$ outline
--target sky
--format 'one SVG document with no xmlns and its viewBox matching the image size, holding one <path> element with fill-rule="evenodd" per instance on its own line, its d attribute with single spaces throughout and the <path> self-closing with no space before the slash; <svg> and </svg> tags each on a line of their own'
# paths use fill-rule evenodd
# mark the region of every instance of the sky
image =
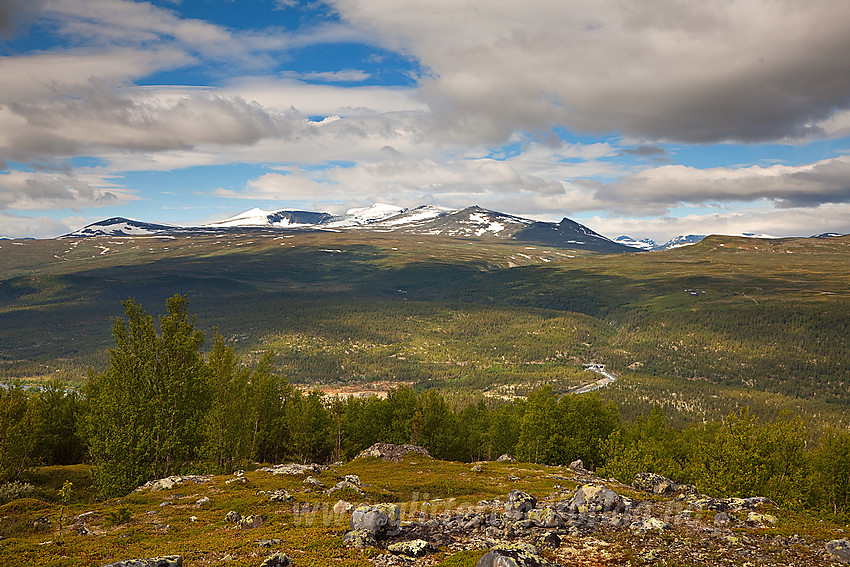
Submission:
<svg viewBox="0 0 850 567">
<path fill-rule="evenodd" d="M 850 3 L 846 0 L 449 0 L 158 0 L 0 0 L 0 236 L 50 238 L 113 216 L 188 226 L 221 219 L 251 208 L 339 212 L 377 202 L 407 207 L 429 204 L 459 208 L 473 205 L 542 220 L 574 219 L 607 236 L 627 235 L 664 241 L 679 234 L 752 233 L 802 237 L 825 232 L 850 233 Z"/>
</svg>

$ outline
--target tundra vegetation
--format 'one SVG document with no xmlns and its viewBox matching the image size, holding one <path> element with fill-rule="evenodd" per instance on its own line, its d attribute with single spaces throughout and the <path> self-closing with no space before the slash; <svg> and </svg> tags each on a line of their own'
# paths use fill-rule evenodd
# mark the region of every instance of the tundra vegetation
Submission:
<svg viewBox="0 0 850 567">
<path fill-rule="evenodd" d="M 0 394 L 0 499 L 23 514 L 3 514 L 3 530 L 30 529 L 42 506 L 60 505 L 59 490 L 70 480 L 70 507 L 122 495 L 152 478 L 185 473 L 227 474 L 260 462 L 344 462 L 375 442 L 420 444 L 443 461 L 482 461 L 507 452 L 534 466 L 565 465 L 578 458 L 602 475 L 630 482 L 636 472 L 656 472 L 716 497 L 765 495 L 793 513 L 846 523 L 850 514 L 850 434 L 847 430 L 850 374 L 850 279 L 845 268 L 849 238 L 766 241 L 713 236 L 699 245 L 663 253 L 602 257 L 491 243 L 438 240 L 424 244 L 403 238 L 297 234 L 290 239 L 189 237 L 171 240 L 135 238 L 37 242 L 2 248 L 0 286 L 0 370 L 8 383 Z M 581 365 L 600 361 L 620 377 L 613 385 L 591 394 L 569 395 L 574 386 L 595 380 Z M 378 380 L 398 384 L 385 397 L 327 397 L 319 387 L 368 386 Z M 422 486 L 439 496 L 488 495 L 447 475 Z M 114 503 L 115 517 L 126 523 L 124 504 Z M 166 305 L 158 319 L 142 307 Z"/>
</svg>

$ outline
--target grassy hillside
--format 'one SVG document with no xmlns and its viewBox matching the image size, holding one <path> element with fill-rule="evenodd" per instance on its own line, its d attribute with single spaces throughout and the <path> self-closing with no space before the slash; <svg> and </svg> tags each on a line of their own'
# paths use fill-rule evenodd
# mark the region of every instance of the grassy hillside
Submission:
<svg viewBox="0 0 850 567">
<path fill-rule="evenodd" d="M 580 367 L 590 361 L 603 362 L 625 377 L 606 395 L 636 409 L 663 400 L 671 413 L 698 420 L 728 413 L 728 404 L 751 403 L 768 408 L 792 404 L 806 412 L 842 417 L 850 400 L 850 238 L 762 240 L 712 236 L 700 244 L 666 252 L 603 256 L 537 246 L 362 232 L 353 234 L 307 233 L 272 236 L 256 234 L 170 238 L 108 237 L 72 240 L 3 242 L 0 250 L 0 377 L 34 379 L 56 376 L 72 381 L 82 381 L 86 368 L 103 368 L 110 343 L 111 317 L 122 314 L 121 301 L 132 296 L 152 312 L 162 311 L 165 298 L 175 293 L 187 294 L 200 327 L 209 332 L 216 327 L 244 353 L 274 347 L 281 370 L 295 383 L 354 384 L 379 380 L 400 381 L 470 393 L 523 392 L 547 382 L 561 392 L 595 378 Z M 670 403 L 672 392 L 701 402 Z"/>
</svg>

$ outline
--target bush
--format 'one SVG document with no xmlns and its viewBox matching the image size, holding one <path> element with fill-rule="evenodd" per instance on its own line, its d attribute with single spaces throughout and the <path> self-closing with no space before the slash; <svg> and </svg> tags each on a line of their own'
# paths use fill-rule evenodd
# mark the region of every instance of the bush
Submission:
<svg viewBox="0 0 850 567">
<path fill-rule="evenodd" d="M 33 496 L 36 490 L 34 486 L 28 483 L 14 481 L 0 484 L 0 505 L 22 498 L 28 498 Z"/>
</svg>

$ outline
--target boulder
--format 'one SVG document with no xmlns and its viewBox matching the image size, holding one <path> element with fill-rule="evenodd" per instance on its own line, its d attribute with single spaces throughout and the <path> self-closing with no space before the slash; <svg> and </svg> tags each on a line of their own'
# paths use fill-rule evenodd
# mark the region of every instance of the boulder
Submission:
<svg viewBox="0 0 850 567">
<path fill-rule="evenodd" d="M 570 463 L 568 466 L 569 469 L 578 472 L 587 472 L 581 459 L 579 459 Z"/>
<path fill-rule="evenodd" d="M 777 517 L 770 514 L 762 513 L 750 512 L 747 517 L 747 523 L 758 525 L 762 525 L 767 524 L 775 525 L 779 523 L 779 521 Z"/>
<path fill-rule="evenodd" d="M 630 530 L 633 534 L 640 535 L 652 532 L 662 533 L 665 529 L 669 529 L 670 525 L 662 520 L 652 517 L 651 517 L 636 521 L 630 526 Z"/>
<path fill-rule="evenodd" d="M 436 551 L 433 545 L 426 541 L 419 539 L 407 541 L 390 544 L 387 548 L 392 554 L 415 558 L 423 556 Z"/>
<path fill-rule="evenodd" d="M 633 488 L 647 492 L 661 495 L 674 493 L 678 491 L 679 485 L 673 481 L 654 473 L 645 472 L 636 474 L 632 484 Z"/>
<path fill-rule="evenodd" d="M 104 565 L 101 567 L 182 567 L 183 563 L 182 556 L 165 556 L 143 559 L 133 559 Z"/>
<path fill-rule="evenodd" d="M 243 518 L 237 522 L 237 525 L 240 530 L 245 530 L 257 528 L 263 525 L 268 517 L 264 514 L 259 515 L 250 515 Z"/>
<path fill-rule="evenodd" d="M 371 531 L 364 529 L 356 529 L 346 533 L 343 537 L 343 542 L 348 545 L 358 548 L 374 547 L 377 544 L 375 534 Z"/>
<path fill-rule="evenodd" d="M 354 485 L 359 486 L 361 485 L 361 481 L 358 475 L 347 475 L 342 479 L 346 482 L 350 483 Z"/>
<path fill-rule="evenodd" d="M 364 494 L 364 492 L 358 485 L 353 483 L 345 480 L 339 482 L 333 487 L 327 490 L 326 493 L 330 494 L 334 492 L 342 490 L 349 489 L 359 494 Z"/>
<path fill-rule="evenodd" d="M 499 462 L 508 462 L 512 463 L 517 462 L 515 458 L 509 454 L 503 454 L 497 458 L 498 463 Z"/>
<path fill-rule="evenodd" d="M 350 524 L 351 530 L 366 530 L 372 532 L 377 539 L 398 535 L 401 531 L 400 526 L 401 515 L 399 506 L 392 504 L 376 504 L 374 505 L 363 505 L 356 508 L 352 513 Z"/>
<path fill-rule="evenodd" d="M 376 443 L 359 453 L 355 459 L 368 458 L 378 458 L 384 461 L 398 462 L 409 453 L 416 453 L 430 458 L 430 455 L 424 447 L 408 444 L 404 444 L 400 445 L 384 443 Z"/>
<path fill-rule="evenodd" d="M 843 563 L 850 563 L 850 540 L 846 539 L 842 539 L 840 540 L 832 540 L 826 544 L 826 550 L 833 560 Z"/>
<path fill-rule="evenodd" d="M 225 521 L 235 523 L 239 522 L 242 518 L 241 514 L 235 511 L 231 510 L 225 516 Z"/>
<path fill-rule="evenodd" d="M 527 516 L 528 520 L 532 521 L 534 525 L 538 527 L 551 528 L 558 527 L 559 523 L 559 520 L 556 507 L 552 505 L 547 505 L 540 508 L 535 508 L 528 511 Z"/>
<path fill-rule="evenodd" d="M 268 467 L 259 468 L 258 471 L 268 472 L 275 475 L 291 475 L 293 476 L 307 474 L 318 474 L 322 471 L 322 467 L 317 464 L 306 464 L 289 463 L 287 464 L 281 464 Z"/>
<path fill-rule="evenodd" d="M 557 533 L 553 532 L 547 532 L 539 537 L 536 542 L 537 546 L 541 548 L 553 550 L 558 548 L 561 544 L 561 538 Z"/>
<path fill-rule="evenodd" d="M 291 559 L 287 555 L 283 553 L 277 552 L 268 557 L 261 563 L 260 567 L 290 567 L 292 563 Z"/>
<path fill-rule="evenodd" d="M 292 499 L 292 497 L 287 491 L 283 489 L 279 489 L 272 493 L 269 498 L 269 502 L 278 503 L 283 503 L 288 501 Z"/>
<path fill-rule="evenodd" d="M 713 522 L 715 526 L 720 527 L 726 527 L 734 523 L 737 519 L 732 514 L 725 512 L 718 512 L 715 516 Z"/>
<path fill-rule="evenodd" d="M 308 476 L 307 478 L 302 481 L 302 483 L 311 486 L 318 488 L 324 489 L 325 487 L 323 483 L 316 478 L 312 476 Z"/>
<path fill-rule="evenodd" d="M 196 508 L 200 508 L 206 505 L 210 504 L 211 501 L 209 497 L 204 496 L 196 501 L 195 506 Z"/>
<path fill-rule="evenodd" d="M 505 517 L 516 520 L 523 519 L 527 513 L 537 505 L 537 498 L 529 494 L 519 490 L 512 490 L 508 495 L 505 505 Z"/>
<path fill-rule="evenodd" d="M 209 483 L 212 479 L 212 475 L 192 475 L 176 476 L 177 475 L 150 481 L 136 488 L 133 492 L 140 492 L 148 489 L 152 492 L 171 489 L 178 485 L 190 483 L 200 484 Z"/>
<path fill-rule="evenodd" d="M 615 492 L 601 485 L 593 484 L 588 484 L 579 487 L 567 507 L 570 513 L 597 513 L 620 512 L 625 511 L 627 507 L 623 499 Z"/>
<path fill-rule="evenodd" d="M 354 507 L 352 504 L 343 500 L 338 500 L 333 507 L 333 512 L 336 514 L 342 514 L 351 511 Z"/>
<path fill-rule="evenodd" d="M 270 539 L 266 540 L 255 540 L 255 543 L 260 547 L 269 548 L 278 546 L 285 542 L 281 539 Z"/>
<path fill-rule="evenodd" d="M 470 470 L 475 473 L 481 473 L 483 470 L 483 468 L 481 464 L 475 464 Z"/>
<path fill-rule="evenodd" d="M 519 544 L 500 546 L 492 549 L 477 562 L 476 567 L 553 567 L 553 564 L 541 558 L 534 547 L 529 545 L 520 543 Z"/>
</svg>

